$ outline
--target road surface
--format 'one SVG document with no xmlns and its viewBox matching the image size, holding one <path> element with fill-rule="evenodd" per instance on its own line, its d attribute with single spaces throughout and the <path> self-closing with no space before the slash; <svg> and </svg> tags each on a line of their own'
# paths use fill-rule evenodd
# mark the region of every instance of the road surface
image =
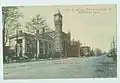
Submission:
<svg viewBox="0 0 120 83">
<path fill-rule="evenodd" d="M 4 64 L 4 78 L 7 79 L 50 79 L 62 78 L 60 79 L 67 78 L 102 78 L 117 77 L 117 67 L 116 63 L 113 62 L 112 58 L 109 58 L 105 56 L 99 56 L 97 57 L 92 57 L 76 58 L 71 58 L 55 60 L 38 61 L 32 62 L 20 63 Z"/>
</svg>

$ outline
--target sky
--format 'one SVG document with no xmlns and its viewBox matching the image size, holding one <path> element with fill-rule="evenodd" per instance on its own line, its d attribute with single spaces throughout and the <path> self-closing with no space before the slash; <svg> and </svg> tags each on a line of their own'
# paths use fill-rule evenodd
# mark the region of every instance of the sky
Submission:
<svg viewBox="0 0 120 83">
<path fill-rule="evenodd" d="M 62 28 L 64 32 L 66 32 L 70 31 L 71 33 L 71 41 L 74 37 L 75 40 L 80 40 L 80 41 L 83 45 L 87 45 L 93 48 L 99 48 L 105 51 L 108 51 L 110 48 L 111 42 L 113 38 L 113 35 L 116 39 L 116 25 L 117 21 L 116 17 L 116 6 L 114 5 L 107 5 L 103 4 L 105 5 L 68 5 L 52 6 L 54 5 L 48 6 L 25 6 L 20 8 L 20 12 L 22 12 L 24 16 L 24 18 L 21 22 L 24 26 L 25 22 L 30 21 L 31 18 L 35 17 L 36 14 L 40 14 L 46 21 L 49 27 L 53 29 L 55 29 L 54 22 L 54 18 L 53 14 L 56 13 L 58 7 L 63 17 L 63 26 Z"/>
</svg>

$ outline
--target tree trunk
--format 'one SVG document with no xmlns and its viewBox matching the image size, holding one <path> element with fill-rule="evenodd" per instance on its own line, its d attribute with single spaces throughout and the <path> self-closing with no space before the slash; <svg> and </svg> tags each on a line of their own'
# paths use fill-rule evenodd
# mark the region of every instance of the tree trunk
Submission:
<svg viewBox="0 0 120 83">
<path fill-rule="evenodd" d="M 3 48 L 5 45 L 5 28 L 3 26 Z"/>
</svg>

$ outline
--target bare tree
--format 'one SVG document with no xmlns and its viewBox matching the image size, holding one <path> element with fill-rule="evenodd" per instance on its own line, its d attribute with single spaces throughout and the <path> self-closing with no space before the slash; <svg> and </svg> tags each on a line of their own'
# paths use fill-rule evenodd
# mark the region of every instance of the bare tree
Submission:
<svg viewBox="0 0 120 83">
<path fill-rule="evenodd" d="M 45 19 L 43 19 L 43 17 L 40 14 L 38 14 L 34 17 L 32 19 L 30 19 L 30 21 L 27 22 L 26 24 L 26 29 L 27 29 L 27 31 L 32 33 L 36 33 L 36 31 L 38 31 L 38 29 L 40 34 L 42 34 L 44 38 L 45 36 L 50 36 L 49 32 L 53 31 L 48 26 Z M 36 37 L 34 37 L 35 40 L 40 40 L 38 39 L 39 36 L 36 35 Z M 38 58 L 39 54 L 37 54 L 36 59 Z M 37 45 L 38 47 L 39 45 Z M 44 34 L 43 33 L 44 33 Z M 38 43 L 39 44 L 39 43 Z"/>
<path fill-rule="evenodd" d="M 51 30 L 48 26 L 45 20 L 46 19 L 42 19 L 44 18 L 39 14 L 36 15 L 36 16 L 32 18 L 29 22 L 26 23 L 26 27 L 29 32 L 35 33 L 36 30 L 42 31 L 43 29 L 43 27 L 46 32 L 50 32 Z"/>
<path fill-rule="evenodd" d="M 12 31 L 21 26 L 20 21 L 19 23 L 19 18 L 23 16 L 22 13 L 19 12 L 19 8 L 14 6 L 9 6 L 7 7 L 2 7 L 2 11 L 3 19 L 2 17 L 3 22 L 2 20 L 3 24 L 3 46 L 5 46 L 8 40 L 8 36 L 12 33 Z"/>
</svg>

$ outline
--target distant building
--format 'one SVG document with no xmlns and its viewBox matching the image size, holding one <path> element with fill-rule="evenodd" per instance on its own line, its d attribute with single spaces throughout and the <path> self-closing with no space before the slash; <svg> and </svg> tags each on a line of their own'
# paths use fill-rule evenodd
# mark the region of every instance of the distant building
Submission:
<svg viewBox="0 0 120 83">
<path fill-rule="evenodd" d="M 79 41 L 75 41 L 74 38 L 71 42 L 71 44 L 69 50 L 69 57 L 80 57 L 81 56 L 80 51 L 80 47 L 81 45 Z"/>
<path fill-rule="evenodd" d="M 88 46 L 82 46 L 81 48 L 81 52 L 82 56 L 90 56 L 89 53 L 90 55 L 91 48 Z"/>
</svg>

